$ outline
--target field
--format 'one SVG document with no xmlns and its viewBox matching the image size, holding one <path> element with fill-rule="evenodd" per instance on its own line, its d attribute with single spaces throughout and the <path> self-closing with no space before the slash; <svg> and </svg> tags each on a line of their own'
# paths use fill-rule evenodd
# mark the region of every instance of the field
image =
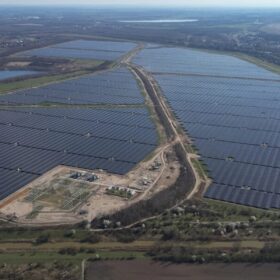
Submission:
<svg viewBox="0 0 280 280">
<path fill-rule="evenodd" d="M 278 183 L 280 175 L 279 156 L 279 114 L 280 102 L 278 89 L 280 82 L 280 76 L 255 65 L 230 56 L 179 48 L 146 48 L 134 59 L 135 63 L 140 64 L 153 75 L 166 99 L 174 113 L 197 149 L 203 163 L 207 165 L 207 171 L 213 182 L 204 195 L 209 198 L 263 208 L 280 208 L 280 194 Z"/>
<path fill-rule="evenodd" d="M 262 280 L 269 279 L 274 280 L 278 279 L 279 273 L 279 264 L 262 264 L 258 265 L 242 264 L 216 264 L 194 265 L 186 265 L 182 264 L 180 265 L 156 263 L 155 262 L 136 260 L 138 261 L 113 261 L 89 263 L 86 275 L 86 280 L 128 280 L 133 279 L 138 280 L 142 279 L 157 280 L 161 279 L 172 280 L 183 279 L 202 280 L 222 280 L 226 279 L 231 280 L 236 280 L 236 272 L 238 275 L 238 279 L 255 280 Z"/>
</svg>

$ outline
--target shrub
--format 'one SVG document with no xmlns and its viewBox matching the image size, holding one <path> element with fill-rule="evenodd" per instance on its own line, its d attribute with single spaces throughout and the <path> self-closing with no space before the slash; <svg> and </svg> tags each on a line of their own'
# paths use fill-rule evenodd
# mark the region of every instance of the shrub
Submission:
<svg viewBox="0 0 280 280">
<path fill-rule="evenodd" d="M 79 251 L 75 248 L 63 248 L 59 250 L 59 254 L 68 255 L 76 255 L 78 252 Z"/>
<path fill-rule="evenodd" d="M 117 241 L 119 242 L 126 243 L 130 243 L 136 240 L 136 238 L 132 233 L 128 232 L 126 233 L 118 233 L 116 236 Z"/>
<path fill-rule="evenodd" d="M 41 244 L 49 242 L 49 236 L 48 234 L 45 234 L 38 236 L 35 241 L 35 244 Z"/>
<path fill-rule="evenodd" d="M 99 235 L 95 234 L 89 234 L 89 235 L 85 237 L 85 238 L 80 241 L 82 243 L 96 243 L 100 242 L 101 238 Z"/>
</svg>

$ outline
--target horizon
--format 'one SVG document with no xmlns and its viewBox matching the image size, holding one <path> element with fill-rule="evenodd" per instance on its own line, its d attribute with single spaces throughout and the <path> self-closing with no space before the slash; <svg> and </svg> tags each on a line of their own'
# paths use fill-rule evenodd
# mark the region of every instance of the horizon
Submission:
<svg viewBox="0 0 280 280">
<path fill-rule="evenodd" d="M 232 1 L 232 0 L 225 2 L 221 0 L 202 0 L 198 3 L 191 0 L 168 0 L 162 3 L 158 0 L 154 0 L 152 3 L 147 0 L 135 0 L 131 1 L 123 0 L 117 2 L 110 0 L 97 0 L 93 1 L 85 0 L 81 0 L 78 2 L 74 0 L 46 0 L 42 3 L 38 3 L 38 1 L 34 0 L 18 1 L 20 0 L 0 0 L 0 6 L 24 7 L 28 6 L 39 7 L 78 7 L 76 6 L 85 7 L 95 7 L 114 8 L 118 7 L 122 8 L 127 7 L 157 8 L 280 8 L 280 2 L 277 0 L 270 0 L 266 1 L 262 0 L 240 0 Z"/>
<path fill-rule="evenodd" d="M 29 8 L 92 8 L 115 9 L 133 9 L 137 8 L 146 9 L 152 9 L 163 10 L 172 9 L 174 10 L 179 9 L 192 10 L 190 9 L 197 10 L 207 9 L 216 10 L 253 10 L 257 10 L 266 9 L 264 10 L 273 9 L 280 9 L 280 4 L 277 6 L 220 6 L 207 6 L 175 5 L 166 5 L 162 6 L 158 5 L 132 5 L 122 4 L 118 5 L 90 4 L 44 4 L 40 5 L 32 4 L 10 4 L 0 3 L 1 8 Z"/>
</svg>

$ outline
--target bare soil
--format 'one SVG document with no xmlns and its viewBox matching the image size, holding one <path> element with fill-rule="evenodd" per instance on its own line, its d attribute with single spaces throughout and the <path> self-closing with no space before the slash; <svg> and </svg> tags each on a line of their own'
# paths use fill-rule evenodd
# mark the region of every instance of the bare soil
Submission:
<svg viewBox="0 0 280 280">
<path fill-rule="evenodd" d="M 143 260 L 134 260 L 132 261 L 109 261 L 90 263 L 88 264 L 86 272 L 86 280 L 144 280 L 184 280 L 190 279 L 193 280 L 268 280 L 274 280 L 279 279 L 280 271 L 280 264 L 211 264 L 195 265 L 197 264 L 179 264 L 161 263 Z"/>
<path fill-rule="evenodd" d="M 29 61 L 11 61 L 10 63 L 9 61 L 6 65 L 6 67 L 25 67 L 30 65 L 32 63 Z"/>
<path fill-rule="evenodd" d="M 180 165 L 178 161 L 174 157 L 172 149 L 169 145 L 162 145 L 156 149 L 150 158 L 140 163 L 131 171 L 127 174 L 122 176 L 121 175 L 111 174 L 101 170 L 84 170 L 63 166 L 59 166 L 51 170 L 16 193 L 12 195 L 0 204 L 0 214 L 2 218 L 6 218 L 22 224 L 35 226 L 38 225 L 67 224 L 76 223 L 83 220 L 91 221 L 99 216 L 112 214 L 122 209 L 126 208 L 143 199 L 148 199 L 156 193 L 173 184 L 179 175 Z M 131 190 L 135 193 L 130 199 L 108 194 L 107 189 L 112 186 L 121 186 Z M 71 179 L 68 175 L 78 172 L 85 172 L 96 173 L 99 178 L 97 181 L 89 182 Z M 89 194 L 85 199 L 82 199 L 75 205 L 71 203 L 70 208 L 64 208 L 65 202 L 71 201 L 71 197 L 78 189 Z M 41 191 L 38 198 L 30 200 L 29 198 L 35 192 Z M 157 169 L 151 168 L 158 164 Z"/>
</svg>

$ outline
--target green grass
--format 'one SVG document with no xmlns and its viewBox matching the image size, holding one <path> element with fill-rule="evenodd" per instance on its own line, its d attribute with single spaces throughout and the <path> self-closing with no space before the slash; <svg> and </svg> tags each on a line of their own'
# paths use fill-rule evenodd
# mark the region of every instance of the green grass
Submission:
<svg viewBox="0 0 280 280">
<path fill-rule="evenodd" d="M 30 229 L 20 229 L 16 228 L 6 229 L 2 228 L 0 232 L 0 241 L 7 241 L 20 240 L 31 241 L 35 240 L 38 236 L 42 234 L 42 230 L 29 228 Z M 87 230 L 77 229 L 75 234 L 72 238 L 68 238 L 64 237 L 65 232 L 67 232 L 67 229 L 44 229 L 44 234 L 50 235 L 50 239 L 58 241 L 73 241 L 83 239 L 87 236 L 88 232 Z"/>
<path fill-rule="evenodd" d="M 140 252 L 128 251 L 122 252 L 124 251 L 115 252 L 111 252 L 107 251 L 109 252 L 100 252 L 98 253 L 101 259 L 117 259 L 115 260 L 127 258 L 142 259 L 146 259 L 148 258 L 145 252 Z"/>
<path fill-rule="evenodd" d="M 248 248 L 261 249 L 264 247 L 265 243 L 264 241 L 252 240 L 248 240 L 244 241 L 231 241 L 233 242 L 227 241 L 217 241 L 205 243 L 198 243 L 200 244 L 195 243 L 194 247 L 196 248 L 203 249 L 210 249 L 229 248 L 233 248 L 237 245 L 241 247 L 239 248 Z"/>
<path fill-rule="evenodd" d="M 37 263 L 52 263 L 55 261 L 59 261 L 65 263 L 71 262 L 72 263 L 80 264 L 82 260 L 89 257 L 89 254 L 78 254 L 73 256 L 69 255 L 64 255 L 57 253 L 33 252 L 35 253 L 1 253 L 0 256 L 0 264 L 13 264 L 20 265 L 18 264 Z"/>
<path fill-rule="evenodd" d="M 199 160 L 195 159 L 192 158 L 191 161 L 194 167 L 198 173 L 201 178 L 203 179 L 207 178 L 209 174 L 205 166 L 203 165 L 202 164 Z"/>
<path fill-rule="evenodd" d="M 81 67 L 81 69 L 87 69 L 94 68 L 104 63 L 106 61 L 98 60 L 92 60 L 76 59 L 72 59 L 73 63 L 74 64 Z"/>
<path fill-rule="evenodd" d="M 111 189 L 112 190 L 107 189 L 109 190 L 106 190 L 106 194 L 109 195 L 117 196 L 120 197 L 129 199 L 133 196 L 132 195 L 129 191 L 123 190 Z"/>
<path fill-rule="evenodd" d="M 44 252 L 22 253 L 0 253 L 0 264 L 9 264 L 16 265 L 32 263 L 52 263 L 56 261 L 63 263 L 70 263 L 80 265 L 84 259 L 94 258 L 98 255 L 101 260 L 105 259 L 118 260 L 130 258 L 137 259 L 148 259 L 144 252 L 136 252 L 132 251 L 122 252 L 111 252 L 107 252 L 87 253 L 78 253 L 74 255 L 70 255 L 57 253 L 53 252 Z"/>
<path fill-rule="evenodd" d="M 43 206 L 36 206 L 26 217 L 26 219 L 33 219 L 37 217 L 40 211 L 41 209 L 42 211 Z"/>
<path fill-rule="evenodd" d="M 209 208 L 216 211 L 220 213 L 227 213 L 226 217 L 223 218 L 226 220 L 230 220 L 234 221 L 239 220 L 247 220 L 252 216 L 256 216 L 258 220 L 273 219 L 275 218 L 275 215 L 279 215 L 280 212 L 277 210 L 265 210 L 246 206 L 234 204 L 232 203 L 222 201 L 218 201 L 204 198 L 204 200 L 207 204 Z"/>
</svg>

